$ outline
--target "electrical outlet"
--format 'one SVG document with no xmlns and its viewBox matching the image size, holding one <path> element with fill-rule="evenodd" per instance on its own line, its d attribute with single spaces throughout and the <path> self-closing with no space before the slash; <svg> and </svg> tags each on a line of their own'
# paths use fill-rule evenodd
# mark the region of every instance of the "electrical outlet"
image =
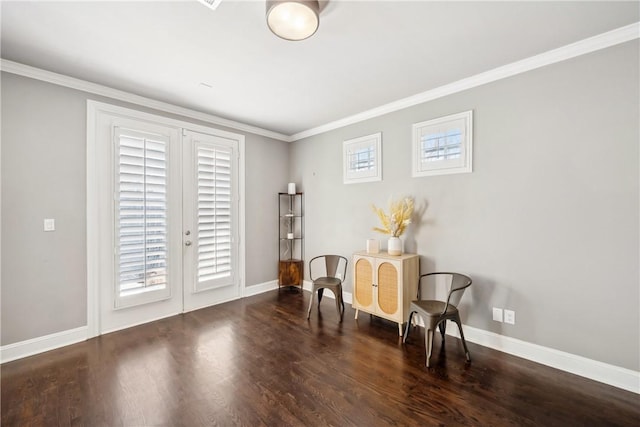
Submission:
<svg viewBox="0 0 640 427">
<path fill-rule="evenodd" d="M 515 323 L 515 311 L 509 310 L 504 310 L 504 322 L 510 324 L 514 325 Z"/>
<path fill-rule="evenodd" d="M 44 231 L 55 231 L 55 220 L 53 219 L 44 219 Z"/>
<path fill-rule="evenodd" d="M 503 322 L 503 310 L 499 308 L 495 308 L 494 306 L 493 311 L 493 319 L 494 321 Z"/>
</svg>

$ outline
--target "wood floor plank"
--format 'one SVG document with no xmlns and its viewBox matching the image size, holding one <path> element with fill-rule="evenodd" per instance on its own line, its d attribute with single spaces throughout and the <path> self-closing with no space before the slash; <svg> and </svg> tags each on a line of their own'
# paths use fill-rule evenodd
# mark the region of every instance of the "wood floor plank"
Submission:
<svg viewBox="0 0 640 427">
<path fill-rule="evenodd" d="M 1 365 L 1 418 L 3 426 L 403 426 L 459 425 L 526 426 L 640 426 L 640 399 L 638 395 L 470 343 L 472 363 L 467 363 L 459 340 L 448 336 L 443 347 L 438 334 L 435 340 L 431 368 L 424 367 L 424 332 L 414 329 L 406 345 L 401 343 L 394 323 L 364 315 L 356 322 L 353 310 L 347 307 L 342 324 L 338 320 L 333 299 L 323 299 L 320 312 L 314 307 L 310 321 L 305 320 L 309 294 L 282 289 L 97 337 L 88 341 Z"/>
</svg>

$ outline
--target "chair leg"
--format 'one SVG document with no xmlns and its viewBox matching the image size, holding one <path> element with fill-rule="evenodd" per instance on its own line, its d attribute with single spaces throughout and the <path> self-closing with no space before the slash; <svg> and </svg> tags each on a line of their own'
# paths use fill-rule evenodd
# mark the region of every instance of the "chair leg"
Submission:
<svg viewBox="0 0 640 427">
<path fill-rule="evenodd" d="M 403 338 L 403 343 L 406 343 L 406 341 L 408 334 L 409 334 L 412 320 L 413 317 L 415 312 L 411 312 L 408 319 Z"/>
<path fill-rule="evenodd" d="M 319 307 L 323 296 L 324 288 L 321 288 L 317 290 L 318 294 L 318 305 Z"/>
<path fill-rule="evenodd" d="M 338 314 L 340 318 L 340 321 L 342 321 L 342 316 L 343 312 L 341 310 L 341 295 L 337 293 L 336 293 L 335 297 L 335 301 Z"/>
<path fill-rule="evenodd" d="M 434 331 L 429 329 L 428 328 L 425 332 L 425 340 L 426 362 L 426 367 L 429 367 L 430 365 L 429 363 L 432 352 L 433 338 Z"/>
<path fill-rule="evenodd" d="M 467 362 L 471 362 L 470 354 L 468 350 L 461 325 L 460 318 L 453 319 L 454 320 L 458 326 L 462 343 L 464 348 L 467 361 Z"/>
<path fill-rule="evenodd" d="M 444 343 L 445 337 L 446 328 L 447 324 L 446 325 L 446 320 L 444 320 L 438 325 L 441 334 L 443 343 Z"/>
<path fill-rule="evenodd" d="M 315 289 L 313 289 L 311 293 L 310 301 L 309 303 L 307 319 L 309 319 L 313 303 L 315 293 Z"/>
<path fill-rule="evenodd" d="M 336 294 L 336 300 L 340 302 L 340 311 L 341 315 L 343 315 L 345 311 L 345 307 L 343 295 L 342 291 L 342 287 L 338 287 L 335 296 Z"/>
</svg>

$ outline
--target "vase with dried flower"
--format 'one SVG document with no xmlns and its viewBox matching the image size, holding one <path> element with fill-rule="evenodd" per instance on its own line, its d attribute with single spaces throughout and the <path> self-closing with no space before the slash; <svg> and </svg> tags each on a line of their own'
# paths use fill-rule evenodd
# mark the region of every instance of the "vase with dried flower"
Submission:
<svg viewBox="0 0 640 427">
<path fill-rule="evenodd" d="M 389 204 L 389 215 L 383 209 L 372 205 L 372 208 L 380 220 L 382 225 L 381 227 L 374 227 L 373 230 L 390 236 L 388 241 L 387 252 L 391 255 L 402 255 L 402 242 L 400 237 L 405 231 L 407 226 L 411 223 L 411 219 L 414 209 L 414 200 L 410 197 L 406 197 L 397 201 L 391 200 Z"/>
</svg>

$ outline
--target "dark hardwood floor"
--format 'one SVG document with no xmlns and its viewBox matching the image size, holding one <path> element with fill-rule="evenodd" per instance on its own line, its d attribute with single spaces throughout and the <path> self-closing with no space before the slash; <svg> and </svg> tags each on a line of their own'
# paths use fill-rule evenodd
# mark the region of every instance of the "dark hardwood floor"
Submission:
<svg viewBox="0 0 640 427">
<path fill-rule="evenodd" d="M 305 319 L 309 295 L 283 289 L 158 321 L 3 365 L 1 369 L 2 426 L 355 426 L 469 425 L 482 426 L 563 426 L 640 425 L 640 396 L 470 343 L 472 363 L 466 364 L 460 341 L 449 336 L 443 349 L 439 335 L 435 340 L 431 369 L 424 366 L 423 332 L 414 331 L 406 346 L 397 335 L 397 325 L 364 314 L 355 322 L 353 309 L 347 308 L 343 324 L 338 323 L 333 300 L 324 298 L 320 316 L 315 308 L 310 321 Z"/>
</svg>

